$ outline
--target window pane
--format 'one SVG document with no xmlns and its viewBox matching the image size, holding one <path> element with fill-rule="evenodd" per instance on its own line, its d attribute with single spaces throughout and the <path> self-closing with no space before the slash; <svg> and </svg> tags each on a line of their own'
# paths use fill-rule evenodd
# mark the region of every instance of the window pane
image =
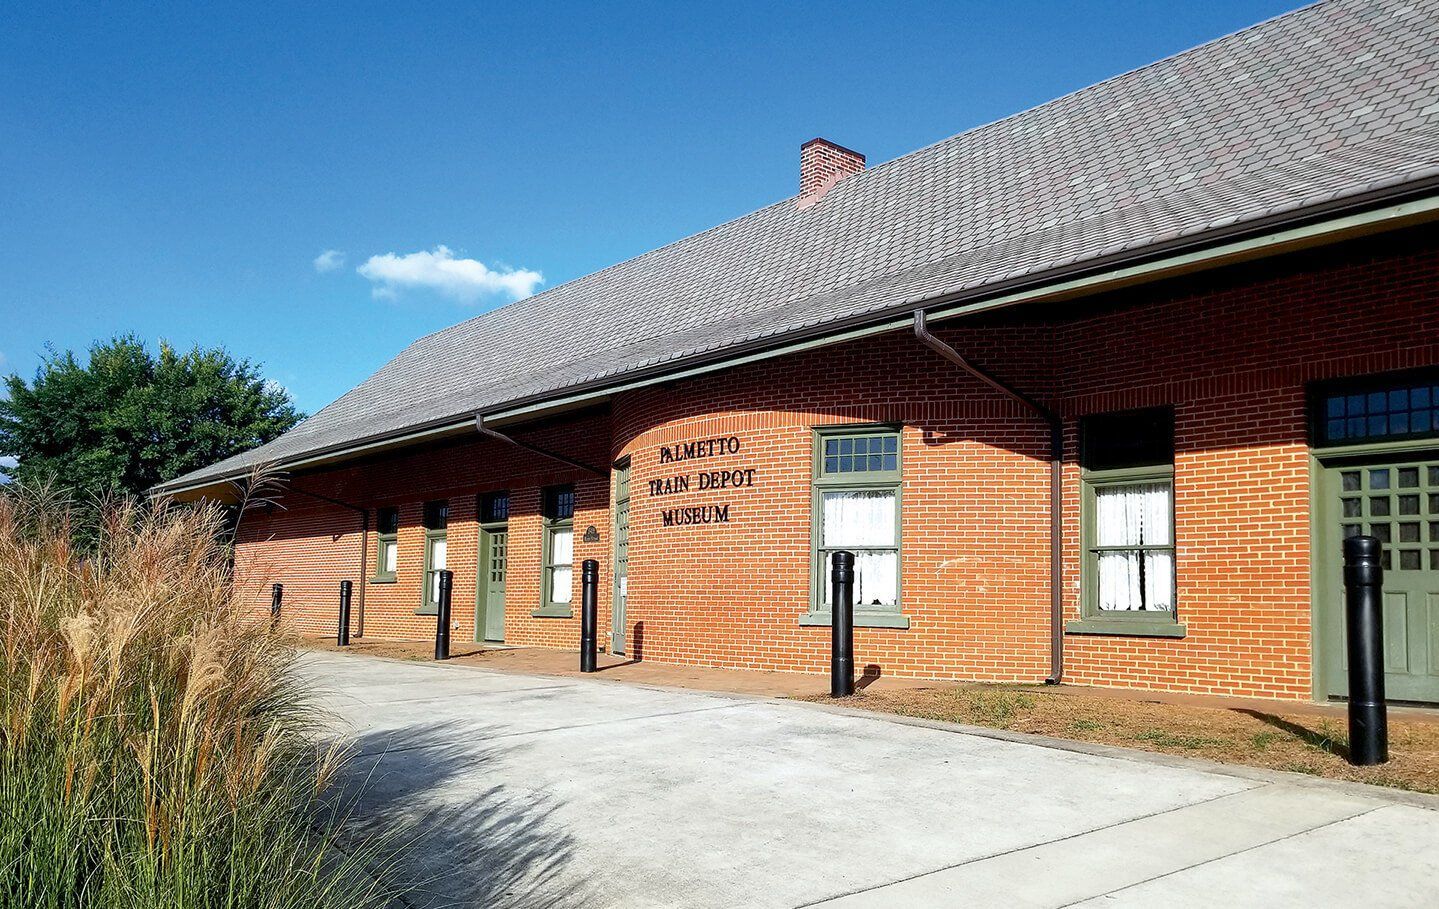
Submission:
<svg viewBox="0 0 1439 909">
<path fill-rule="evenodd" d="M 1152 611 L 1169 612 L 1173 610 L 1174 590 L 1174 555 L 1169 552 L 1111 552 L 1098 554 L 1098 605 L 1101 610 L 1118 611 Z"/>
<path fill-rule="evenodd" d="M 1100 610 L 1126 611 L 1138 609 L 1141 601 L 1140 572 L 1140 554 L 1132 552 L 1107 552 L 1098 555 L 1098 606 Z"/>
<path fill-rule="evenodd" d="M 507 521 L 509 512 L 509 492 L 497 492 L 482 495 L 480 511 L 482 523 L 495 523 Z"/>
<path fill-rule="evenodd" d="M 547 487 L 543 494 L 543 516 L 552 520 L 566 520 L 573 517 L 575 505 L 575 493 L 572 486 Z"/>
<path fill-rule="evenodd" d="M 1155 611 L 1172 611 L 1174 607 L 1174 554 L 1169 552 L 1149 552 L 1144 555 L 1144 581 L 1145 595 L 1144 608 Z"/>
<path fill-rule="evenodd" d="M 1337 393 L 1327 395 L 1323 400 L 1319 431 L 1329 443 L 1374 440 L 1429 435 L 1439 428 L 1434 419 L 1436 397 L 1432 383 L 1416 384 L 1410 381 L 1389 388 L 1359 393 Z"/>
<path fill-rule="evenodd" d="M 894 551 L 882 552 L 856 552 L 855 564 L 854 607 L 858 611 L 897 606 L 898 582 L 898 553 Z M 832 577 L 832 553 L 821 553 L 821 578 L 823 582 L 823 600 L 827 607 L 832 607 L 833 596 Z"/>
<path fill-rule="evenodd" d="M 551 539 L 551 546 L 550 561 L 552 565 L 571 565 L 573 558 L 573 532 L 570 528 L 553 531 Z"/>
<path fill-rule="evenodd" d="M 425 503 L 423 511 L 424 526 L 431 530 L 441 530 L 446 529 L 448 508 L 447 501 L 434 501 Z"/>
<path fill-rule="evenodd" d="M 1087 470 L 1098 470 L 1171 464 L 1174 460 L 1174 411 L 1168 407 L 1091 415 L 1080 418 L 1081 463 Z"/>
<path fill-rule="evenodd" d="M 898 557 L 897 552 L 860 552 L 856 556 L 855 604 L 857 608 L 881 606 L 894 607 L 897 603 Z"/>
<path fill-rule="evenodd" d="M 395 541 L 385 541 L 381 543 L 382 549 L 382 571 L 391 574 L 395 573 L 397 568 L 397 545 Z"/>
<path fill-rule="evenodd" d="M 392 508 L 383 508 L 378 510 L 377 521 L 377 527 L 378 533 L 385 534 L 393 534 L 397 532 L 398 524 L 398 509 Z"/>
<path fill-rule="evenodd" d="M 1099 546 L 1167 545 L 1171 542 L 1172 515 L 1171 510 L 1171 483 L 1164 482 L 1127 486 L 1103 487 L 1095 490 L 1096 504 L 1096 541 Z"/>
<path fill-rule="evenodd" d="M 430 585 L 429 598 L 431 602 L 438 603 L 440 599 L 440 579 L 439 572 L 446 567 L 447 544 L 445 539 L 441 538 L 430 541 Z"/>
<path fill-rule="evenodd" d="M 898 470 L 898 436 L 893 433 L 831 438 L 824 439 L 822 467 L 824 474 L 860 473 Z"/>
<path fill-rule="evenodd" d="M 896 519 L 895 492 L 886 490 L 827 492 L 822 495 L 822 542 L 826 548 L 861 547 L 895 546 Z"/>
<path fill-rule="evenodd" d="M 551 578 L 550 601 L 556 603 L 570 603 L 572 596 L 572 568 L 567 567 L 557 567 L 552 570 Z"/>
</svg>

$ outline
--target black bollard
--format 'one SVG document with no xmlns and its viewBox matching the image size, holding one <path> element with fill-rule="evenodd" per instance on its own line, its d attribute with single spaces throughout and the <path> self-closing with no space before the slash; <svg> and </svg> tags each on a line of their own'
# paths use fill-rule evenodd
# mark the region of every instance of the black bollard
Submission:
<svg viewBox="0 0 1439 909">
<path fill-rule="evenodd" d="M 853 665 L 853 608 L 854 554 L 846 551 L 836 551 L 832 557 L 832 626 L 831 695 L 836 698 L 850 696 L 854 693 Z"/>
<path fill-rule="evenodd" d="M 275 582 L 272 586 L 271 619 L 272 627 L 278 626 L 280 620 L 282 599 L 283 595 L 283 585 Z"/>
<path fill-rule="evenodd" d="M 350 620 L 352 593 L 352 582 L 348 580 L 341 580 L 340 585 L 340 593 L 337 641 L 337 646 L 348 646 L 350 642 Z"/>
<path fill-rule="evenodd" d="M 438 573 L 438 595 L 435 649 L 435 661 L 448 660 L 450 653 L 450 628 L 451 606 L 452 574 L 451 570 L 441 569 Z"/>
<path fill-rule="evenodd" d="M 1347 537 L 1343 542 L 1349 693 L 1348 707 L 1350 763 L 1359 766 L 1377 765 L 1388 761 L 1387 728 L 1383 656 L 1382 603 L 1383 572 L 1380 541 L 1374 536 Z"/>
<path fill-rule="evenodd" d="M 581 634 L 580 649 L 580 671 L 588 673 L 597 671 L 597 596 L 599 572 L 598 561 L 588 558 L 582 564 Z"/>
</svg>

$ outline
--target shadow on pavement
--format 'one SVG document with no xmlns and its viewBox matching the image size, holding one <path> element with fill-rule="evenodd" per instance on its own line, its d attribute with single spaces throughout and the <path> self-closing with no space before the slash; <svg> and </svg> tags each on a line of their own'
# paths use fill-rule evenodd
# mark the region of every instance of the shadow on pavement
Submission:
<svg viewBox="0 0 1439 909">
<path fill-rule="evenodd" d="M 400 904 L 415 907 L 487 906 L 544 909 L 582 904 L 591 897 L 590 886 L 571 868 L 575 840 L 553 820 L 555 805 L 544 792 L 486 785 L 486 769 L 502 752 L 512 758 L 516 748 L 484 742 L 484 730 L 434 726 L 366 734 L 351 741 L 351 758 L 338 789 L 345 804 L 350 834 L 360 840 L 379 837 L 392 852 L 391 878 L 405 890 Z"/>
</svg>

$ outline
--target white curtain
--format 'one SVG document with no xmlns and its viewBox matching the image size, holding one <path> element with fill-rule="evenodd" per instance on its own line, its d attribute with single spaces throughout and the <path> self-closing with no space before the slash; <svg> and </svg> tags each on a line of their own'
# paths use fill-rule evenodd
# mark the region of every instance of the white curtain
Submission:
<svg viewBox="0 0 1439 909">
<path fill-rule="evenodd" d="M 447 541 L 443 537 L 431 541 L 430 545 L 431 589 L 430 597 L 432 602 L 438 603 L 440 598 L 439 591 L 439 571 L 447 567 Z"/>
<path fill-rule="evenodd" d="M 1096 545 L 1103 547 L 1172 545 L 1172 491 L 1168 482 L 1100 489 L 1096 491 Z M 1102 552 L 1098 556 L 1098 604 L 1100 609 L 1121 611 L 1144 610 L 1172 611 L 1174 603 L 1174 557 L 1172 552 Z"/>
<path fill-rule="evenodd" d="M 570 603 L 572 595 L 573 529 L 560 529 L 552 532 L 550 558 L 552 566 L 551 579 L 550 601 L 556 603 Z"/>
<path fill-rule="evenodd" d="M 870 491 L 828 492 L 822 494 L 822 542 L 826 550 L 856 548 L 855 607 L 894 606 L 897 602 L 898 574 L 898 553 L 893 551 L 864 551 L 864 547 L 895 546 L 896 526 L 896 501 L 894 492 L 885 490 Z M 825 602 L 830 601 L 829 568 L 827 564 L 821 574 L 825 581 Z"/>
<path fill-rule="evenodd" d="M 841 549 L 853 546 L 858 547 L 893 546 L 895 537 L 895 497 L 893 491 L 875 491 L 828 492 L 823 494 L 823 541 L 826 548 Z"/>
<path fill-rule="evenodd" d="M 391 574 L 395 573 L 397 569 L 397 542 L 388 540 L 381 543 L 384 548 L 382 563 L 382 568 L 383 572 Z"/>
</svg>

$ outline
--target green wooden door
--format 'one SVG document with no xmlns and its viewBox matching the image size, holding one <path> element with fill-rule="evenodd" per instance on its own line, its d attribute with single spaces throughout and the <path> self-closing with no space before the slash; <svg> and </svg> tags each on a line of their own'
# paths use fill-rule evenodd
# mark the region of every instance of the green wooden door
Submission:
<svg viewBox="0 0 1439 909">
<path fill-rule="evenodd" d="M 1439 702 L 1439 452 L 1422 457 L 1410 454 L 1385 461 L 1369 460 L 1327 464 L 1324 472 L 1319 513 L 1322 547 L 1315 562 L 1321 574 L 1322 685 L 1329 695 L 1342 696 L 1347 692 L 1341 544 L 1343 537 L 1365 533 L 1378 537 L 1383 545 L 1384 587 L 1384 641 L 1387 697 L 1394 701 Z"/>
<path fill-rule="evenodd" d="M 506 583 L 508 530 L 504 527 L 482 530 L 480 577 L 480 611 L 482 615 L 476 625 L 477 629 L 482 629 L 481 638 L 486 641 L 504 642 L 505 587 Z"/>
<path fill-rule="evenodd" d="M 630 474 L 629 461 L 615 469 L 613 518 L 614 524 L 614 587 L 612 599 L 612 629 L 611 652 L 624 655 L 626 649 L 626 622 L 628 558 L 628 545 L 630 502 L 629 480 Z"/>
</svg>

